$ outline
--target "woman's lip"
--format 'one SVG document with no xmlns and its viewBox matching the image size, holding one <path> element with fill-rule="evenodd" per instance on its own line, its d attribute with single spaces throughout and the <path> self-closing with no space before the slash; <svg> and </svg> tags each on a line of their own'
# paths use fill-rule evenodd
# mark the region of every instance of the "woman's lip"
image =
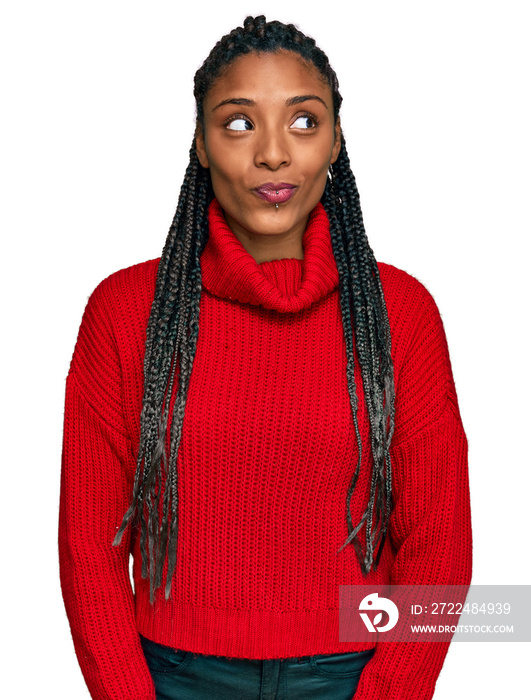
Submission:
<svg viewBox="0 0 531 700">
<path fill-rule="evenodd" d="M 280 204 L 289 200 L 295 192 L 296 186 L 284 183 L 277 185 L 271 183 L 267 183 L 258 187 L 253 190 L 259 197 L 270 203 Z"/>
</svg>

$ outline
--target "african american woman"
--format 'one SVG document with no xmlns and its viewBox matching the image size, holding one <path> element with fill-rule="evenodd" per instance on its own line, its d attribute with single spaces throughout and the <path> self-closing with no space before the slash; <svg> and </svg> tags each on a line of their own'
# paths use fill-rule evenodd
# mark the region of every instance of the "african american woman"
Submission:
<svg viewBox="0 0 531 700">
<path fill-rule="evenodd" d="M 220 40 L 195 75 L 196 129 L 177 208 L 161 257 L 114 273 L 99 285 L 88 300 L 67 379 L 59 531 L 61 585 L 77 656 L 92 697 L 101 700 L 312 698 L 342 700 L 426 700 L 432 696 L 449 644 L 339 642 L 339 585 L 470 584 L 472 551 L 466 437 L 462 427 L 442 321 L 432 297 L 418 281 L 391 265 L 376 263 L 365 233 L 358 194 L 341 127 L 339 82 L 324 53 L 294 26 L 253 16 Z M 133 586 L 129 576 L 129 554 L 133 555 Z"/>
</svg>

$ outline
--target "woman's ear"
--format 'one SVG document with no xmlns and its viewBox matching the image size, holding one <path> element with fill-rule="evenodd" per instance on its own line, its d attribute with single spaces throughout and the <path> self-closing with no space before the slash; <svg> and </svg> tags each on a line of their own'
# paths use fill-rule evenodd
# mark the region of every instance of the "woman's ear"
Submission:
<svg viewBox="0 0 531 700">
<path fill-rule="evenodd" d="M 338 157 L 341 147 L 341 133 L 340 118 L 338 117 L 336 121 L 335 128 L 335 137 L 331 160 L 330 159 L 330 164 L 335 163 Z"/>
<path fill-rule="evenodd" d="M 198 159 L 203 168 L 209 168 L 209 164 L 205 146 L 204 138 L 204 134 L 203 130 L 199 124 L 196 126 L 195 139 L 196 151 Z"/>
</svg>

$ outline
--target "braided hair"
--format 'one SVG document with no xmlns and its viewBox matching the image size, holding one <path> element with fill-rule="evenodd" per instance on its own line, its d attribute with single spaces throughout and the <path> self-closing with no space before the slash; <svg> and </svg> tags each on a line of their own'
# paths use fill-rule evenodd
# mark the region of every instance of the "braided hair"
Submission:
<svg viewBox="0 0 531 700">
<path fill-rule="evenodd" d="M 150 600 L 153 605 L 156 589 L 162 585 L 164 562 L 167 554 L 165 597 L 169 599 L 176 560 L 178 525 L 178 484 L 177 461 L 187 394 L 199 332 L 199 306 L 202 287 L 201 282 L 200 258 L 208 238 L 208 207 L 214 196 L 209 171 L 198 163 L 194 138 L 176 210 L 159 264 L 154 298 L 146 332 L 143 404 L 140 419 L 140 440 L 131 503 L 112 544 L 118 545 L 128 524 L 140 525 L 140 545 L 142 556 L 142 578 L 150 578 Z M 346 497 L 347 538 L 338 552 L 352 542 L 364 576 L 377 568 L 385 539 L 392 507 L 390 444 L 394 427 L 394 389 L 390 329 L 377 265 L 365 233 L 356 182 L 351 168 L 343 134 L 338 159 L 330 166 L 329 175 L 321 200 L 329 218 L 332 247 L 339 274 L 339 294 L 347 357 L 347 382 L 358 450 L 357 461 Z M 242 27 L 236 28 L 218 42 L 195 75 L 194 84 L 198 127 L 204 127 L 203 102 L 209 89 L 235 59 L 247 53 L 286 50 L 296 53 L 315 66 L 332 91 L 334 116 L 337 121 L 342 100 L 336 75 L 323 51 L 292 24 L 270 21 L 261 15 L 246 18 Z M 372 461 L 372 477 L 368 503 L 360 521 L 354 528 L 349 506 L 361 468 L 362 445 L 358 421 L 358 396 L 354 372 L 356 354 L 361 373 L 370 426 Z M 365 525 L 365 553 L 357 535 Z"/>
</svg>

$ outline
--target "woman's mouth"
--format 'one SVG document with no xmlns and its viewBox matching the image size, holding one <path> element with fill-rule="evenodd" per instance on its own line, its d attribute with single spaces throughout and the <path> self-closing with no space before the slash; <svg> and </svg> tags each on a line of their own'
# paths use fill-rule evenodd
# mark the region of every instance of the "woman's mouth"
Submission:
<svg viewBox="0 0 531 700">
<path fill-rule="evenodd" d="M 257 195 L 269 203 L 278 204 L 288 201 L 295 192 L 296 186 L 285 183 L 273 184 L 275 183 L 267 183 L 258 187 L 253 190 Z"/>
</svg>

